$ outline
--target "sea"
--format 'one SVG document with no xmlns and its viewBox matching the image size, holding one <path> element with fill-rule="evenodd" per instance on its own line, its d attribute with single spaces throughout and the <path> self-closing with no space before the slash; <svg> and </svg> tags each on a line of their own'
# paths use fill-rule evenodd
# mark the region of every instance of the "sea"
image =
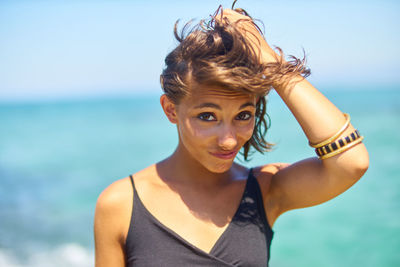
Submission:
<svg viewBox="0 0 400 267">
<path fill-rule="evenodd" d="M 53 100 L 0 102 L 0 267 L 7 267 L 85 267 L 94 266 L 93 220 L 96 201 L 101 191 L 114 181 L 136 172 L 170 155 L 176 147 L 178 140 L 175 126 L 168 122 L 159 104 L 159 94 Z M 277 267 L 349 266 L 391 267 L 400 266 L 400 87 L 387 88 L 360 88 L 356 89 L 338 88 L 322 92 L 343 111 L 350 114 L 352 123 L 365 137 L 364 142 L 370 154 L 370 166 L 367 172 L 354 186 L 336 198 L 318 206 L 290 211 L 280 216 L 273 227 L 274 233 L 271 250 L 270 266 Z M 293 116 L 276 93 L 272 92 L 268 99 L 267 111 L 270 117 L 270 126 L 266 138 L 275 145 L 272 151 L 264 154 L 254 153 L 248 163 L 238 157 L 237 161 L 250 167 L 273 162 L 293 162 L 314 156 L 314 152 Z"/>
</svg>

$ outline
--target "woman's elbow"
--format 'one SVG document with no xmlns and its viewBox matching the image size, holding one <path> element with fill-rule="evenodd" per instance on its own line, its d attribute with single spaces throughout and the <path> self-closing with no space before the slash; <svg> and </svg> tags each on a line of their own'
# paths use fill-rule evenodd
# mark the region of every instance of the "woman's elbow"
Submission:
<svg viewBox="0 0 400 267">
<path fill-rule="evenodd" d="M 360 179 L 365 173 L 368 170 L 369 166 L 369 155 L 367 150 L 365 146 L 361 146 L 359 150 L 353 156 L 352 160 L 350 161 L 351 163 L 351 171 L 352 175 L 350 175 L 356 179 Z"/>
<path fill-rule="evenodd" d="M 341 178 L 347 177 L 353 180 L 359 180 L 365 173 L 369 167 L 369 157 L 368 152 L 364 145 L 360 145 L 362 146 L 357 146 L 350 150 L 336 157 L 328 158 L 330 159 L 323 160 L 323 164 L 326 168 L 326 169 L 332 173 L 337 177 L 343 177 Z"/>
</svg>

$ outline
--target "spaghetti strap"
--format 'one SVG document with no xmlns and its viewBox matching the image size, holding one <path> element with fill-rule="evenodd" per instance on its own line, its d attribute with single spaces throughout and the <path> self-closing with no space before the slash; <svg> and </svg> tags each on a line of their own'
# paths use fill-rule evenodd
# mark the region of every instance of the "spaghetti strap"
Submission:
<svg viewBox="0 0 400 267">
<path fill-rule="evenodd" d="M 135 194 L 136 194 L 136 190 L 135 185 L 133 180 L 133 176 L 131 174 L 129 177 L 131 182 L 134 193 Z"/>
<path fill-rule="evenodd" d="M 253 168 L 250 168 L 248 176 L 248 178 L 254 177 L 255 178 L 253 174 Z"/>
</svg>

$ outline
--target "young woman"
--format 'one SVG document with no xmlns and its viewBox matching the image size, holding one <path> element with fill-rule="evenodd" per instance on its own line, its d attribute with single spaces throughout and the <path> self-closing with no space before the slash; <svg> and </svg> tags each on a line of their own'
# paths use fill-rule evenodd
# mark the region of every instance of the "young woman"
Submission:
<svg viewBox="0 0 400 267">
<path fill-rule="evenodd" d="M 289 62 L 272 50 L 250 17 L 243 9 L 225 10 L 220 9 L 208 23 L 203 22 L 189 30 L 187 24 L 179 35 L 175 24 L 175 35 L 180 43 L 165 59 L 166 67 L 161 76 L 161 82 L 164 92 L 160 99 L 161 105 L 169 121 L 177 126 L 179 141 L 177 148 L 171 156 L 139 172 L 111 184 L 99 197 L 96 209 L 95 224 L 96 266 L 268 266 L 269 250 L 273 234 L 272 227 L 279 216 L 286 211 L 316 205 L 329 200 L 344 192 L 360 179 L 369 166 L 368 154 L 362 142 L 362 138 L 350 123 L 350 117 L 339 110 L 304 78 L 309 72 L 302 61 L 295 59 Z M 268 150 L 271 146 L 264 138 L 267 125 L 265 119 L 265 97 L 271 88 L 275 89 L 300 124 L 312 147 L 316 147 L 317 157 L 305 159 L 292 164 L 280 163 L 271 163 L 249 169 L 233 161 L 240 150 L 246 160 L 252 149 L 262 152 Z"/>
</svg>

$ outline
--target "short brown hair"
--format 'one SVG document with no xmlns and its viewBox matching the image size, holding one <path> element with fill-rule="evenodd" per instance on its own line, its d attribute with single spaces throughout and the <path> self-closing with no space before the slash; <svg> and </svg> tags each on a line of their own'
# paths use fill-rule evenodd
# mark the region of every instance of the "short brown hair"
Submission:
<svg viewBox="0 0 400 267">
<path fill-rule="evenodd" d="M 300 74 L 305 77 L 310 74 L 310 70 L 305 67 L 305 57 L 301 60 L 291 56 L 291 61 L 285 61 L 284 56 L 281 49 L 277 48 L 280 52 L 276 62 L 264 64 L 260 61 L 252 47 L 236 26 L 239 22 L 231 22 L 227 20 L 216 20 L 219 8 L 209 21 L 202 20 L 191 28 L 191 21 L 185 24 L 179 34 L 178 27 L 179 20 L 175 23 L 174 34 L 179 43 L 177 47 L 169 53 L 165 59 L 165 67 L 160 77 L 161 86 L 164 92 L 170 100 L 177 104 L 184 97 L 189 95 L 194 88 L 193 84 L 217 86 L 227 93 L 246 93 L 255 95 L 259 98 L 256 105 L 255 126 L 252 137 L 244 144 L 242 153 L 247 161 L 251 147 L 262 153 L 271 149 L 272 145 L 264 139 L 269 126 L 266 119 L 266 96 L 274 85 L 288 83 L 293 76 Z M 238 12 L 251 18 L 244 9 L 234 9 Z M 260 28 L 255 24 L 261 34 Z"/>
</svg>

